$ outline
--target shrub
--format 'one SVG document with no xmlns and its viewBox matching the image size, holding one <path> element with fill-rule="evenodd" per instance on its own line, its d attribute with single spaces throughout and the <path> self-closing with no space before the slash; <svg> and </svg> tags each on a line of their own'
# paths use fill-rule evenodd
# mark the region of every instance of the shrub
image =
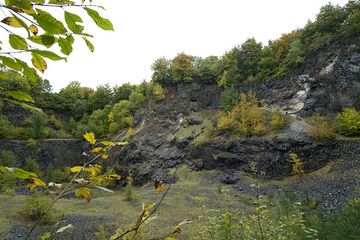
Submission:
<svg viewBox="0 0 360 240">
<path fill-rule="evenodd" d="M 359 112 L 354 108 L 345 108 L 342 112 L 337 115 L 336 122 L 338 131 L 342 134 L 348 136 L 356 136 L 360 135 L 360 112 Z"/>
<path fill-rule="evenodd" d="M 37 146 L 37 141 L 31 138 L 27 140 L 26 143 L 26 147 L 30 149 L 35 149 Z"/>
<path fill-rule="evenodd" d="M 52 163 L 50 163 L 47 168 L 46 173 L 46 178 L 47 182 L 56 182 L 54 183 L 64 182 L 68 180 L 69 176 L 69 174 L 65 172 L 58 169 L 55 169 Z"/>
<path fill-rule="evenodd" d="M 358 197 L 357 199 L 353 199 L 344 207 L 340 213 L 331 216 L 326 219 L 325 230 L 322 234 L 324 235 L 323 239 L 335 240 L 339 239 L 346 240 L 355 240 L 359 238 L 360 234 L 359 222 L 360 216 L 360 200 Z"/>
<path fill-rule="evenodd" d="M 39 218 L 49 207 L 51 203 L 51 199 L 50 199 L 42 193 L 40 192 L 36 192 L 30 196 L 27 197 L 25 201 L 25 205 L 21 212 L 22 216 L 23 215 L 30 220 L 34 221 L 35 220 Z M 43 224 L 44 223 L 48 223 L 52 221 L 53 217 L 52 211 L 48 211 L 42 219 Z"/>
<path fill-rule="evenodd" d="M 292 154 L 289 154 L 291 165 L 292 163 L 292 174 L 296 175 L 300 175 L 305 173 L 303 163 L 298 156 L 298 154 L 294 153 L 290 153 Z"/>
<path fill-rule="evenodd" d="M 281 112 L 279 108 L 276 108 L 274 112 L 272 114 L 270 124 L 271 129 L 275 130 L 282 129 L 285 127 L 285 118 L 283 114 Z"/>
<path fill-rule="evenodd" d="M 321 117 L 319 113 L 315 113 L 309 122 L 308 132 L 311 137 L 319 141 L 329 140 L 330 139 L 334 138 L 335 134 L 335 129 L 333 125 L 329 120 L 322 116 Z"/>
<path fill-rule="evenodd" d="M 153 89 L 152 93 L 156 100 L 159 101 L 163 100 L 165 97 L 165 90 L 160 84 L 156 83 L 153 84 Z"/>
<path fill-rule="evenodd" d="M 243 136 L 248 136 L 252 134 L 259 135 L 264 135 L 267 130 L 265 123 L 265 115 L 263 110 L 259 107 L 259 103 L 254 94 L 249 93 L 247 94 L 241 94 L 240 101 L 233 109 L 233 110 L 223 115 L 218 118 L 217 126 L 219 130 L 224 131 L 240 132 Z"/>
<path fill-rule="evenodd" d="M 15 155 L 13 151 L 1 150 L 0 153 L 0 165 L 4 166 L 13 167 L 15 165 L 15 161 L 16 159 Z"/>
<path fill-rule="evenodd" d="M 0 188 L 2 192 L 8 192 L 6 193 L 13 192 L 16 185 L 17 177 L 13 174 L 9 172 L 2 174 L 0 174 Z"/>
<path fill-rule="evenodd" d="M 234 88 L 227 88 L 221 93 L 220 100 L 220 105 L 222 109 L 226 112 L 230 111 L 238 104 L 239 98 L 237 90 Z"/>
<path fill-rule="evenodd" d="M 48 132 L 46 131 L 45 130 L 46 121 L 45 114 L 41 113 L 35 113 L 35 114 L 26 120 L 25 123 L 26 128 L 25 129 L 25 133 L 27 138 L 40 139 L 46 138 L 48 136 Z"/>
<path fill-rule="evenodd" d="M 42 171 L 40 166 L 37 162 L 36 160 L 29 158 L 31 159 L 27 159 L 25 162 L 23 169 L 27 171 L 36 173 L 39 177 L 40 176 L 42 175 Z"/>
<path fill-rule="evenodd" d="M 63 125 L 59 119 L 53 114 L 48 118 L 49 125 L 50 123 L 54 128 L 58 130 L 63 128 Z"/>
<path fill-rule="evenodd" d="M 6 116 L 2 115 L 0 115 L 0 138 L 14 138 L 16 134 L 16 129 L 7 118 Z"/>
<path fill-rule="evenodd" d="M 125 138 L 130 138 L 134 136 L 135 136 L 135 132 L 133 128 L 130 127 L 127 131 Z"/>
<path fill-rule="evenodd" d="M 214 214 L 200 217 L 199 226 L 196 230 L 195 239 L 199 240 L 212 239 L 221 240 L 244 239 L 264 239 L 268 240 L 285 239 L 317 239 L 318 231 L 306 225 L 302 206 L 298 204 L 292 203 L 286 213 L 282 211 L 281 206 L 277 209 L 270 209 L 265 205 L 258 206 L 255 210 L 256 213 L 248 215 L 243 214 L 227 209 L 219 211 L 211 211 L 216 213 Z M 204 209 L 206 215 L 208 210 Z"/>
<path fill-rule="evenodd" d="M 221 131 L 226 131 L 232 128 L 234 124 L 235 120 L 235 114 L 232 112 L 229 113 L 224 115 L 223 114 L 218 116 L 217 123 L 217 128 Z"/>
</svg>

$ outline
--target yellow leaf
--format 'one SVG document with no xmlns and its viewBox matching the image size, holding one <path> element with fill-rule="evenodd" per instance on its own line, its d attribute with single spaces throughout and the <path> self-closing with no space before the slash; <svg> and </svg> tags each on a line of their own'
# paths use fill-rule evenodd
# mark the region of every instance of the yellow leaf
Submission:
<svg viewBox="0 0 360 240">
<path fill-rule="evenodd" d="M 16 18 L 12 17 L 8 17 L 4 18 L 1 22 L 8 25 L 13 27 L 18 28 L 22 27 L 22 26 Z"/>
<path fill-rule="evenodd" d="M 163 192 L 164 188 L 163 182 L 161 181 L 156 180 L 154 186 L 156 191 L 159 192 Z"/>
<path fill-rule="evenodd" d="M 75 173 L 80 172 L 81 171 L 83 167 L 81 166 L 77 166 L 70 168 L 70 172 Z"/>
<path fill-rule="evenodd" d="M 87 200 L 87 202 L 90 202 L 91 198 L 91 192 L 89 188 L 80 188 L 75 191 L 75 196 L 79 198 Z"/>
<path fill-rule="evenodd" d="M 86 133 L 83 135 L 86 140 L 91 144 L 95 144 L 96 142 L 95 134 L 92 132 L 88 132 L 90 133 Z"/>
<path fill-rule="evenodd" d="M 94 165 L 93 165 L 89 167 L 85 168 L 85 171 L 89 173 L 90 175 L 90 177 L 94 177 L 99 173 L 101 172 L 101 166 L 97 164 L 96 164 Z"/>
<path fill-rule="evenodd" d="M 38 187 L 41 187 L 46 188 L 47 185 L 42 180 L 38 178 L 32 178 L 33 182 L 33 183 L 28 184 L 27 187 L 29 190 L 33 190 Z"/>
<path fill-rule="evenodd" d="M 102 160 L 107 160 L 109 158 L 108 154 L 105 154 L 101 156 Z"/>
<path fill-rule="evenodd" d="M 97 147 L 95 148 L 94 148 L 90 151 L 95 154 L 99 153 L 104 149 L 101 147 Z"/>
<path fill-rule="evenodd" d="M 36 36 L 38 33 L 38 28 L 34 25 L 33 24 L 29 26 L 29 30 Z"/>
</svg>

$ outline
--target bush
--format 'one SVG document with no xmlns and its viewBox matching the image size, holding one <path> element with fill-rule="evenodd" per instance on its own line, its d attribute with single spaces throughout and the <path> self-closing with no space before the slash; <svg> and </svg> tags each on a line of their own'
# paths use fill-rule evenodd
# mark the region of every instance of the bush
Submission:
<svg viewBox="0 0 360 240">
<path fill-rule="evenodd" d="M 223 111 L 227 112 L 230 111 L 238 104 L 239 98 L 237 90 L 234 88 L 227 88 L 221 93 L 220 100 L 220 105 L 223 110 Z"/>
<path fill-rule="evenodd" d="M 335 215 L 331 216 L 326 219 L 325 230 L 322 234 L 324 239 L 335 240 L 339 239 L 346 240 L 355 240 L 359 239 L 360 233 L 359 223 L 360 215 L 360 198 L 352 200 L 345 206 L 341 212 Z"/>
<path fill-rule="evenodd" d="M 329 120 L 322 116 L 321 117 L 319 113 L 315 113 L 313 117 L 310 119 L 309 124 L 308 132 L 310 136 L 316 140 L 321 141 L 332 139 L 333 139 L 335 135 L 335 129 L 333 125 Z"/>
<path fill-rule="evenodd" d="M 25 205 L 21 212 L 21 214 L 28 218 L 28 219 L 33 221 L 37 219 L 48 209 L 51 204 L 51 199 L 44 195 L 44 194 L 40 192 L 36 192 L 30 196 L 27 197 L 25 201 Z M 42 223 L 47 223 L 52 222 L 53 218 L 53 215 L 51 211 L 48 211 L 42 219 Z"/>
<path fill-rule="evenodd" d="M 276 108 L 274 112 L 272 114 L 270 124 L 271 129 L 275 130 L 282 129 L 285 127 L 285 118 L 283 114 L 281 112 L 279 108 Z"/>
<path fill-rule="evenodd" d="M 14 153 L 13 151 L 1 150 L 0 153 L 0 165 L 3 166 L 11 167 L 15 166 L 15 162 L 16 158 Z"/>
<path fill-rule="evenodd" d="M 15 138 L 16 136 L 16 129 L 7 118 L 6 116 L 2 115 L 0 115 L 0 138 Z"/>
<path fill-rule="evenodd" d="M 267 131 L 265 123 L 265 115 L 263 110 L 259 107 L 259 103 L 254 94 L 249 93 L 247 94 L 241 94 L 240 101 L 234 108 L 233 110 L 223 115 L 218 118 L 217 126 L 219 130 L 223 131 L 227 131 L 229 130 L 235 133 L 239 132 L 240 133 L 245 136 L 248 136 L 252 134 L 259 135 L 264 135 Z"/>
<path fill-rule="evenodd" d="M 42 176 L 42 171 L 40 166 L 37 162 L 36 160 L 32 159 L 27 159 L 25 162 L 23 169 L 30 172 L 36 173 L 38 176 Z"/>
<path fill-rule="evenodd" d="M 54 128 L 58 130 L 63 128 L 63 125 L 59 119 L 53 114 L 48 118 L 49 125 L 50 123 Z"/>
<path fill-rule="evenodd" d="M 46 178 L 47 182 L 53 182 L 58 183 L 67 181 L 69 177 L 69 174 L 65 172 L 58 169 L 55 169 L 52 163 L 50 163 L 47 168 L 46 173 Z"/>
<path fill-rule="evenodd" d="M 35 114 L 26 120 L 25 123 L 26 128 L 25 129 L 25 133 L 27 138 L 40 139 L 47 138 L 49 133 L 46 131 L 45 130 L 46 121 L 45 114 L 41 113 L 35 113 Z"/>
<path fill-rule="evenodd" d="M 165 90 L 160 84 L 156 83 L 153 84 L 153 89 L 152 93 L 156 100 L 159 101 L 163 100 L 165 97 Z"/>
<path fill-rule="evenodd" d="M 359 136 L 360 134 L 360 112 L 359 112 L 354 108 L 345 108 L 342 112 L 338 114 L 336 119 L 337 129 L 341 134 L 348 136 Z"/>
<path fill-rule="evenodd" d="M 127 131 L 125 138 L 128 139 L 126 138 L 131 138 L 131 137 L 135 136 L 135 132 L 133 128 L 130 127 Z"/>
<path fill-rule="evenodd" d="M 200 217 L 199 226 L 196 230 L 195 239 L 200 240 L 210 239 L 221 240 L 246 239 L 252 240 L 261 239 L 271 240 L 282 239 L 317 239 L 318 231 L 305 224 L 304 212 L 301 205 L 292 203 L 290 206 L 286 214 L 279 206 L 280 209 L 270 209 L 265 205 L 258 206 L 255 210 L 255 214 L 246 215 L 227 209 L 220 211 L 211 211 L 216 213 L 214 214 Z M 206 208 L 203 213 L 207 214 Z"/>
<path fill-rule="evenodd" d="M 13 192 L 15 188 L 17 179 L 17 177 L 13 174 L 9 172 L 2 174 L 0 174 L 0 188 L 2 192 Z"/>
</svg>

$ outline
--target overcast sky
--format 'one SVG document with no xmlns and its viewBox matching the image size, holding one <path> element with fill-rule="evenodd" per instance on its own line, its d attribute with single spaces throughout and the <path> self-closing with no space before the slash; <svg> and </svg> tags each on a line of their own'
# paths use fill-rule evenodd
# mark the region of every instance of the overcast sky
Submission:
<svg viewBox="0 0 360 240">
<path fill-rule="evenodd" d="M 127 82 L 138 83 L 145 79 L 149 80 L 151 76 L 150 66 L 155 59 L 162 56 L 173 58 L 177 53 L 182 52 L 196 56 L 222 55 L 224 52 L 241 43 L 251 36 L 264 43 L 271 39 L 275 39 L 285 33 L 305 25 L 308 19 L 313 19 L 321 7 L 329 2 L 342 5 L 346 4 L 347 0 L 207 0 L 96 0 L 92 2 L 102 4 L 108 11 L 100 13 L 111 20 L 114 24 L 115 32 L 108 32 L 91 27 L 89 31 L 95 35 L 93 42 L 95 46 L 95 53 L 90 53 L 80 38 L 73 53 L 66 62 L 51 62 L 48 69 L 42 77 L 49 79 L 56 92 L 71 81 L 79 81 L 83 86 L 94 87 L 101 84 L 120 85 Z M 89 22 L 86 27 L 95 25 Z"/>
</svg>

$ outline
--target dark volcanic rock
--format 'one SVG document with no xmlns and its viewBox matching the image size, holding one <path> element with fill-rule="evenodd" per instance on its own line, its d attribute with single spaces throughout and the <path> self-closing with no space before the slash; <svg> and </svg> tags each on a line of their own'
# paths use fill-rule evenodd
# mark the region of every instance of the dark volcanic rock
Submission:
<svg viewBox="0 0 360 240">
<path fill-rule="evenodd" d="M 66 166 L 72 166 L 81 164 L 85 161 L 84 156 L 82 156 L 82 152 L 88 149 L 89 146 L 81 140 L 73 140 L 69 139 L 59 140 L 40 140 L 36 141 L 36 146 L 27 146 L 27 141 L 12 140 L 0 139 L 0 150 L 10 150 L 14 152 L 16 156 L 16 162 L 17 166 L 22 166 L 25 161 L 30 158 L 35 159 L 45 170 L 50 163 L 56 168 L 62 169 Z"/>
</svg>

